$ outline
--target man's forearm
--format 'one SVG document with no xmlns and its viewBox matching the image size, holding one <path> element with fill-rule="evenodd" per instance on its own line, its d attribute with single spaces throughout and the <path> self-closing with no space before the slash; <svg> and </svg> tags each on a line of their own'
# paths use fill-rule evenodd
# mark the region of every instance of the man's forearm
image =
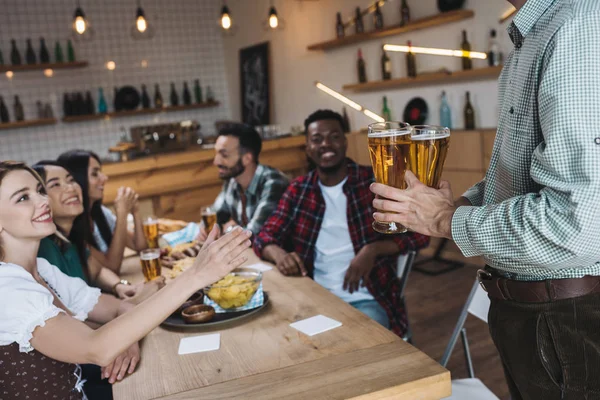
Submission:
<svg viewBox="0 0 600 400">
<path fill-rule="evenodd" d="M 276 264 L 280 258 L 282 254 L 283 254 L 287 253 L 279 246 L 274 244 L 270 244 L 265 247 L 264 248 L 262 252 L 262 258 L 268 261 Z"/>
<path fill-rule="evenodd" d="M 366 251 L 371 252 L 374 256 L 378 257 L 383 256 L 389 256 L 398 254 L 401 250 L 398 244 L 394 241 L 390 239 L 382 240 L 370 243 L 363 247 L 363 250 Z"/>
</svg>

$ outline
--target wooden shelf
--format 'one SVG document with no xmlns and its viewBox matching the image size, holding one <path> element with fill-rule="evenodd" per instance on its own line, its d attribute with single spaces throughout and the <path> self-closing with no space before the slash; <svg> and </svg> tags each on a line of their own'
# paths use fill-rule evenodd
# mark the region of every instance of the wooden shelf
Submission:
<svg viewBox="0 0 600 400">
<path fill-rule="evenodd" d="M 464 71 L 426 73 L 413 78 L 408 77 L 383 81 L 375 81 L 362 84 L 350 84 L 342 86 L 344 90 L 358 92 L 363 92 L 414 87 L 431 85 L 436 84 L 449 84 L 458 82 L 484 80 L 487 79 L 496 79 L 502 70 L 502 66 L 492 67 L 481 68 Z"/>
<path fill-rule="evenodd" d="M 341 38 L 327 41 L 311 45 L 306 48 L 309 50 L 328 50 L 357 43 L 401 34 L 443 25 L 471 18 L 474 16 L 474 12 L 470 10 L 455 10 L 415 20 L 403 26 L 398 25 L 386 28 L 382 30 L 367 32 L 360 34 L 348 35 Z"/>
<path fill-rule="evenodd" d="M 0 130 L 4 130 L 24 128 L 57 124 L 57 120 L 54 118 L 48 118 L 44 119 L 29 120 L 12 122 L 4 123 L 0 123 Z"/>
<path fill-rule="evenodd" d="M 30 71 L 52 69 L 71 69 L 87 67 L 89 63 L 86 61 L 75 61 L 77 62 L 54 63 L 33 64 L 13 65 L 0 65 L 0 73 L 9 71 L 16 72 Z"/>
<path fill-rule="evenodd" d="M 197 104 L 172 106 L 161 108 L 156 108 L 140 109 L 123 111 L 106 113 L 107 114 L 97 114 L 65 117 L 61 120 L 66 123 L 71 123 L 114 118 L 134 116 L 149 114 L 157 114 L 165 112 L 172 112 L 196 109 L 210 108 L 219 106 L 221 104 L 217 101 L 209 102 Z"/>
</svg>

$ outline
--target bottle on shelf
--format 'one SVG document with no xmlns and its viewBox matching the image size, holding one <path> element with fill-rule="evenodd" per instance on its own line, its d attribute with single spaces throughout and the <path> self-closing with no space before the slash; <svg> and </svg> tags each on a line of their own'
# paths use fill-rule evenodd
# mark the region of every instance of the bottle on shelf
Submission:
<svg viewBox="0 0 600 400">
<path fill-rule="evenodd" d="M 214 94 L 211 88 L 211 86 L 207 86 L 206 92 L 207 102 L 214 102 L 215 100 Z"/>
<path fill-rule="evenodd" d="M 406 0 L 402 0 L 400 8 L 400 26 L 403 26 L 410 22 L 410 10 Z"/>
<path fill-rule="evenodd" d="M 108 109 L 107 103 L 104 96 L 103 89 L 99 87 L 98 92 L 98 113 L 103 114 L 107 113 Z"/>
<path fill-rule="evenodd" d="M 68 93 L 64 93 L 63 98 L 63 113 L 65 117 L 69 117 L 73 114 L 72 109 L 70 96 Z"/>
<path fill-rule="evenodd" d="M 36 56 L 32 46 L 31 39 L 27 38 L 26 41 L 27 45 L 26 50 L 26 63 L 29 64 L 36 64 L 37 60 L 36 61 Z"/>
<path fill-rule="evenodd" d="M 95 114 L 95 107 L 90 90 L 86 92 L 85 103 L 85 107 L 86 113 L 87 115 L 91 115 Z"/>
<path fill-rule="evenodd" d="M 363 19 L 361 13 L 360 7 L 356 7 L 355 14 L 355 21 L 354 19 L 355 27 L 355 33 L 358 34 L 364 33 L 364 28 Z"/>
<path fill-rule="evenodd" d="M 75 57 L 75 52 L 70 39 L 69 41 L 68 39 L 67 46 L 67 59 L 69 63 L 75 62 L 76 58 Z"/>
<path fill-rule="evenodd" d="M 390 80 L 391 78 L 391 72 L 392 68 L 391 61 L 382 44 L 382 54 L 381 61 L 382 79 L 385 80 Z"/>
<path fill-rule="evenodd" d="M 367 81 L 366 69 L 366 65 L 362 55 L 362 51 L 359 47 L 358 52 L 357 69 L 358 73 L 358 77 L 359 83 L 366 83 Z"/>
<path fill-rule="evenodd" d="M 45 118 L 52 119 L 54 118 L 54 114 L 51 106 L 48 102 L 45 106 L 44 110 L 44 114 Z"/>
<path fill-rule="evenodd" d="M 18 95 L 15 95 L 14 112 L 15 120 L 18 121 L 23 121 L 24 119 L 24 110 Z"/>
<path fill-rule="evenodd" d="M 175 85 L 172 81 L 171 85 L 170 96 L 170 106 L 178 106 L 179 104 L 179 98 L 175 88 Z"/>
<path fill-rule="evenodd" d="M 64 58 L 62 48 L 59 41 L 56 41 L 54 52 L 55 52 L 55 62 L 58 63 L 62 63 L 64 62 Z"/>
<path fill-rule="evenodd" d="M 497 39 L 497 33 L 495 29 L 490 30 L 490 36 L 487 55 L 488 63 L 490 67 L 494 66 L 498 66 L 502 64 L 502 55 L 500 50 L 500 46 Z"/>
<path fill-rule="evenodd" d="M 412 51 L 412 45 L 411 41 L 408 41 L 407 44 L 409 48 L 409 50 L 406 54 L 406 58 L 407 72 L 408 77 L 417 77 L 416 60 L 415 54 Z"/>
<path fill-rule="evenodd" d="M 198 79 L 195 80 L 194 90 L 195 100 L 197 104 L 203 103 L 203 99 L 202 88 Z"/>
<path fill-rule="evenodd" d="M 164 105 L 162 96 L 158 84 L 155 84 L 155 89 L 154 102 L 155 108 L 162 108 Z"/>
<path fill-rule="evenodd" d="M 6 105 L 2 96 L 0 96 L 0 122 L 2 123 L 6 123 L 10 122 L 9 114 Z"/>
<path fill-rule="evenodd" d="M 447 98 L 446 92 L 442 91 L 441 97 L 440 114 L 440 125 L 447 128 L 452 129 L 452 125 L 451 110 Z"/>
<path fill-rule="evenodd" d="M 472 105 L 470 99 L 470 92 L 466 91 L 466 102 L 464 110 L 465 130 L 474 130 L 475 128 L 475 113 Z"/>
<path fill-rule="evenodd" d="M 75 101 L 77 113 L 77 115 L 85 115 L 87 114 L 87 110 L 85 101 L 84 97 L 81 92 L 78 92 L 74 94 Z"/>
<path fill-rule="evenodd" d="M 343 129 L 344 129 L 344 133 L 346 133 L 350 132 L 350 124 L 348 116 L 346 109 L 346 107 L 343 107 L 343 120 L 344 124 Z"/>
<path fill-rule="evenodd" d="M 118 93 L 119 89 L 116 87 L 114 87 L 114 91 L 113 106 L 114 111 L 117 112 L 121 111 L 121 105 L 117 100 Z"/>
<path fill-rule="evenodd" d="M 191 94 L 188 87 L 187 82 L 184 82 L 183 95 L 183 103 L 186 105 L 190 105 L 192 102 Z"/>
<path fill-rule="evenodd" d="M 40 39 L 40 62 L 43 63 L 50 63 L 50 56 L 43 37 L 41 38 Z"/>
<path fill-rule="evenodd" d="M 146 109 L 150 108 L 150 100 L 149 96 L 147 92 L 146 85 L 144 84 L 141 85 L 142 89 L 142 97 L 141 95 L 142 108 Z"/>
<path fill-rule="evenodd" d="M 383 101 L 382 116 L 385 120 L 386 121 L 392 121 L 391 112 L 391 111 L 388 106 L 387 97 L 385 96 L 383 96 Z"/>
<path fill-rule="evenodd" d="M 336 19 L 336 36 L 337 38 L 341 38 L 345 36 L 345 29 L 344 25 L 342 21 L 342 17 L 340 12 L 337 12 Z"/>
<path fill-rule="evenodd" d="M 21 57 L 16 44 L 16 40 L 15 39 L 11 39 L 11 64 L 14 65 L 21 65 Z"/>
<path fill-rule="evenodd" d="M 1 49 L 0 50 L 0 65 L 4 65 L 5 64 L 4 61 L 3 55 Z"/>
<path fill-rule="evenodd" d="M 45 117 L 45 115 L 44 106 L 40 100 L 36 101 L 37 118 L 40 119 L 44 119 Z"/>
<path fill-rule="evenodd" d="M 382 30 L 384 26 L 383 17 L 379 4 L 379 1 L 376 1 L 375 6 L 375 11 L 373 16 L 374 18 L 374 26 L 375 30 Z"/>
<path fill-rule="evenodd" d="M 462 30 L 462 37 L 461 50 L 470 52 L 471 50 L 471 46 L 467 38 L 467 34 L 466 30 Z M 463 56 L 462 59 L 462 66 L 463 70 L 471 70 L 472 68 L 472 61 L 470 57 Z"/>
</svg>

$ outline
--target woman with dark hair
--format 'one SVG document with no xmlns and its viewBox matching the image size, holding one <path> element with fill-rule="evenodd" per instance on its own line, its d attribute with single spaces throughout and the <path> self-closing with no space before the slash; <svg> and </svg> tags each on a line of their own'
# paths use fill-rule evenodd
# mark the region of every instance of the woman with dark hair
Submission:
<svg viewBox="0 0 600 400">
<path fill-rule="evenodd" d="M 119 274 L 121 267 L 125 246 L 138 252 L 148 247 L 143 230 L 142 222 L 139 212 L 138 195 L 130 188 L 120 187 L 114 203 L 116 215 L 102 205 L 104 186 L 108 178 L 102 173 L 100 159 L 95 153 L 83 150 L 71 150 L 60 155 L 57 161 L 69 171 L 82 190 L 84 213 L 80 218 L 84 221 L 75 227 L 70 236 L 74 241 L 76 236 L 83 237 L 90 246 L 91 255 L 103 265 Z M 133 216 L 135 228 L 133 234 L 127 230 L 127 217 L 130 212 Z"/>
<path fill-rule="evenodd" d="M 247 260 L 241 254 L 249 249 L 251 233 L 238 229 L 215 241 L 217 227 L 211 234 L 192 266 L 164 288 L 134 308 L 112 296 L 102 295 L 98 289 L 89 287 L 80 279 L 69 277 L 45 260 L 36 257 L 41 239 L 57 233 L 43 182 L 37 173 L 23 163 L 11 162 L 0 162 L 0 305 L 0 364 L 2 368 L 2 398 L 21 400 L 29 398 L 60 399 L 87 399 L 82 390 L 81 369 L 78 364 L 95 364 L 103 367 L 104 376 L 112 371 L 118 380 L 135 370 L 138 359 L 136 354 L 137 342 L 162 322 L 198 289 L 206 287 L 219 280 Z M 103 325 L 95 330 L 91 329 L 84 321 Z"/>
</svg>

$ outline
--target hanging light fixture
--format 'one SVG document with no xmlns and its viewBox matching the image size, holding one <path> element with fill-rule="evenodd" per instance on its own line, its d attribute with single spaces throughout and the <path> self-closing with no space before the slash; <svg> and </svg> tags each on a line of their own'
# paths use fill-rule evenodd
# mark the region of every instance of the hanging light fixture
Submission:
<svg viewBox="0 0 600 400">
<path fill-rule="evenodd" d="M 276 9 L 274 4 L 274 0 L 271 0 L 271 4 L 268 15 L 268 19 L 262 23 L 266 30 L 278 30 L 283 29 L 284 21 L 279 16 Z"/>
<path fill-rule="evenodd" d="M 141 5 L 141 1 L 139 0 L 137 2 L 136 18 L 135 19 L 134 24 L 131 29 L 131 36 L 135 39 L 143 40 L 144 39 L 149 39 L 154 36 L 154 32 L 153 25 L 150 24 Z"/>
<path fill-rule="evenodd" d="M 83 40 L 90 39 L 93 35 L 92 27 L 84 12 L 80 5 L 79 0 L 77 0 L 76 4 L 76 8 L 73 19 L 72 26 L 73 37 L 78 40 Z"/>
<path fill-rule="evenodd" d="M 220 25 L 222 29 L 226 31 L 231 29 L 232 27 L 232 20 L 230 15 L 230 11 L 227 5 L 224 4 L 222 8 L 221 14 Z"/>
</svg>

